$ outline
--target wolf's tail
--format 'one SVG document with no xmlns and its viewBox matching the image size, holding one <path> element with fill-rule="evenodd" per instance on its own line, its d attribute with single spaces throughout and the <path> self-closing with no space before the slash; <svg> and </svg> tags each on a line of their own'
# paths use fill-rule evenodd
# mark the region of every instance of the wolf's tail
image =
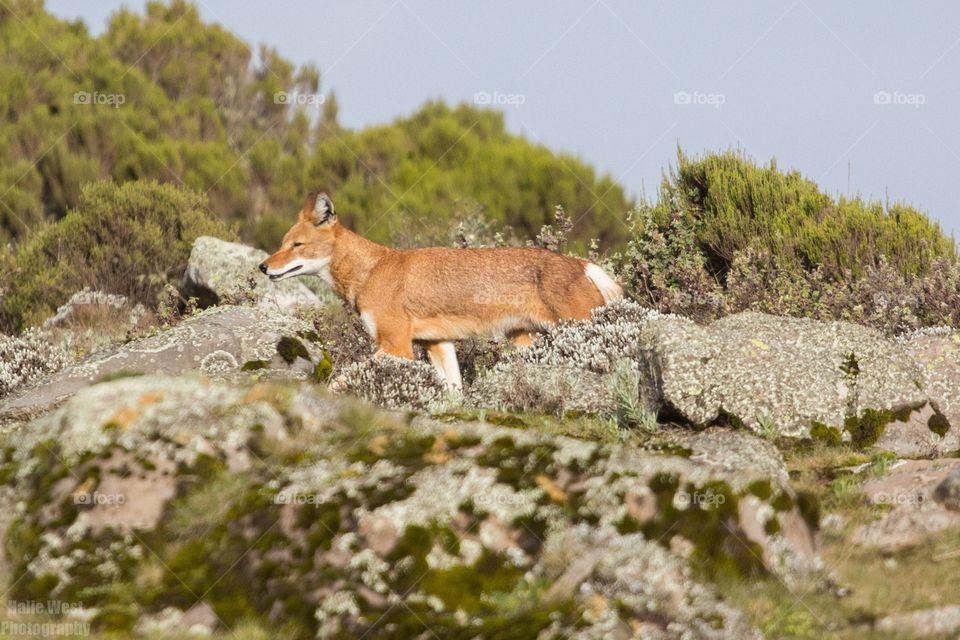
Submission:
<svg viewBox="0 0 960 640">
<path fill-rule="evenodd" d="M 605 271 L 595 264 L 587 262 L 585 266 L 585 275 L 590 280 L 600 293 L 605 303 L 608 304 L 623 297 L 623 291 L 620 285 L 608 275 Z"/>
</svg>

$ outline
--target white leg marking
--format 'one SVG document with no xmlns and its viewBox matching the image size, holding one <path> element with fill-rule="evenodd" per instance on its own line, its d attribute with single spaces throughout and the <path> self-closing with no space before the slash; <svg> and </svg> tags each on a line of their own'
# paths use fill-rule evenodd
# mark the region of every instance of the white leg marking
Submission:
<svg viewBox="0 0 960 640">
<path fill-rule="evenodd" d="M 360 315 L 361 320 L 366 330 L 372 339 L 376 339 L 376 323 L 371 314 L 367 312 L 362 312 Z"/>
</svg>

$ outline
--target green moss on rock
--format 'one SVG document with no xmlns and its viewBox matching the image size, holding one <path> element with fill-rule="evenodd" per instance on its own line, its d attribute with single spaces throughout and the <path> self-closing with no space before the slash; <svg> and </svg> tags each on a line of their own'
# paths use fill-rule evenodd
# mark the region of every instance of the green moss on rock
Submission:
<svg viewBox="0 0 960 640">
<path fill-rule="evenodd" d="M 928 420 L 927 425 L 930 431 L 942 437 L 948 432 L 951 426 L 946 417 L 938 411 L 934 411 Z"/>
<path fill-rule="evenodd" d="M 299 358 L 311 360 L 309 352 L 305 346 L 299 339 L 288 336 L 283 336 L 278 342 L 276 348 L 277 352 L 287 364 L 293 364 Z"/>
<path fill-rule="evenodd" d="M 844 422 L 844 430 L 850 434 L 852 443 L 859 448 L 865 448 L 871 446 L 877 442 L 888 424 L 896 420 L 896 416 L 891 411 L 867 409 L 859 416 L 848 416 Z"/>
<path fill-rule="evenodd" d="M 321 358 L 314 367 L 312 374 L 313 381 L 319 383 L 325 383 L 329 381 L 333 371 L 333 364 L 331 354 L 324 348 Z"/>
<path fill-rule="evenodd" d="M 251 360 L 244 363 L 241 368 L 242 371 L 254 371 L 268 369 L 270 364 L 269 361 L 260 359 L 261 360 Z"/>
<path fill-rule="evenodd" d="M 811 438 L 816 441 L 820 441 L 833 446 L 839 446 L 842 442 L 842 435 L 839 429 L 827 425 L 821 422 L 814 421 L 811 425 L 810 432 Z"/>
</svg>

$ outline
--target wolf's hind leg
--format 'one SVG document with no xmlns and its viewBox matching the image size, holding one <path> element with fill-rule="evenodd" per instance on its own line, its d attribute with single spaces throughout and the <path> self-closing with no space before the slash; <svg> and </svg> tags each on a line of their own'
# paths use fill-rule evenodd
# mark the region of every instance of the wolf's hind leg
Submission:
<svg viewBox="0 0 960 640">
<path fill-rule="evenodd" d="M 513 344 L 519 347 L 528 347 L 533 344 L 534 338 L 530 331 L 522 330 L 518 330 L 507 333 L 507 337 L 513 342 Z"/>
<path fill-rule="evenodd" d="M 449 387 L 456 389 L 462 388 L 462 382 L 461 375 L 455 349 L 453 342 L 447 341 L 426 342 L 426 348 L 429 359 Z"/>
</svg>

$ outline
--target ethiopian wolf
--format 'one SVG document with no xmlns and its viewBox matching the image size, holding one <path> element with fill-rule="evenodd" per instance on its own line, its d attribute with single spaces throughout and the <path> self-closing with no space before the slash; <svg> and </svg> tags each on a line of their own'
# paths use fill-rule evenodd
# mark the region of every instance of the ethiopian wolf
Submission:
<svg viewBox="0 0 960 640">
<path fill-rule="evenodd" d="M 280 249 L 258 266 L 273 281 L 301 275 L 320 275 L 346 303 L 357 311 L 378 348 L 377 353 L 413 359 L 413 342 L 423 343 L 432 363 L 450 387 L 461 387 L 461 378 L 453 341 L 483 334 L 505 335 L 519 345 L 530 345 L 533 334 L 561 320 L 590 318 L 592 309 L 622 297 L 621 287 L 598 266 L 587 261 L 536 248 L 496 248 L 474 249 L 429 248 L 396 250 L 371 242 L 339 224 L 333 203 L 325 193 L 310 192 L 296 222 L 283 239 Z"/>
</svg>

